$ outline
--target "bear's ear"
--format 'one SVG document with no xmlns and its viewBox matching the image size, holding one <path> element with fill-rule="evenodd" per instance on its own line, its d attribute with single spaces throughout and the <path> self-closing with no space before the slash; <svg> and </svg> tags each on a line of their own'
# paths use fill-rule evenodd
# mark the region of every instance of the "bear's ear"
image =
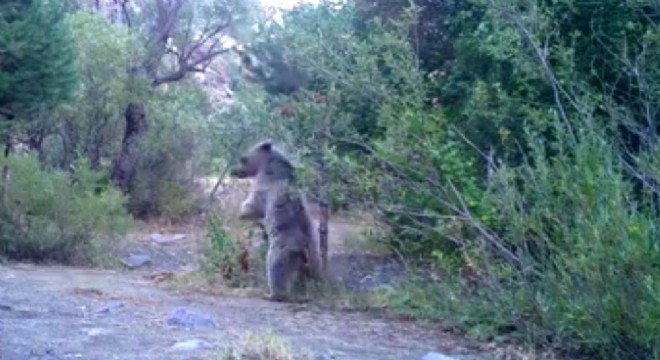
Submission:
<svg viewBox="0 0 660 360">
<path fill-rule="evenodd" d="M 270 152 L 272 149 L 272 141 L 269 139 L 262 142 L 259 148 L 263 151 Z"/>
</svg>

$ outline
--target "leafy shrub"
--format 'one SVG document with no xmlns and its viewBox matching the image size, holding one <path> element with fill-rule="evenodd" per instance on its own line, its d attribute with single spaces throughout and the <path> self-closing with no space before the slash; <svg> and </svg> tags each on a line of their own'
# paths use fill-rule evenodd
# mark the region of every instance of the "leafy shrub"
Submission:
<svg viewBox="0 0 660 360">
<path fill-rule="evenodd" d="M 207 235 L 210 242 L 210 249 L 206 255 L 204 263 L 204 271 L 211 274 L 215 274 L 219 272 L 222 277 L 232 285 L 237 285 L 241 280 L 240 276 L 242 271 L 240 262 L 242 249 L 238 245 L 237 241 L 230 234 L 222 223 L 218 218 L 213 217 L 208 220 Z"/>
<path fill-rule="evenodd" d="M 451 219 L 462 211 L 464 206 L 478 218 L 487 218 L 489 211 L 482 204 L 484 192 L 478 180 L 474 155 L 462 144 L 460 138 L 438 114 L 409 106 L 399 109 L 391 107 L 382 113 L 381 120 L 388 126 L 388 133 L 385 139 L 376 143 L 375 154 L 377 158 L 372 176 L 376 180 L 371 186 L 375 189 L 378 207 L 382 209 L 385 220 L 393 231 L 390 242 L 402 253 L 428 257 L 436 251 L 447 252 L 455 248 L 456 238 L 465 235 L 463 227 L 452 228 L 457 223 Z"/>
<path fill-rule="evenodd" d="M 554 133 L 557 139 L 547 151 L 549 145 L 533 132 L 527 134 L 533 153 L 526 163 L 516 168 L 502 167 L 496 172 L 487 204 L 498 210 L 492 214 L 498 232 L 465 239 L 461 249 L 472 275 L 468 277 L 454 275 L 459 265 L 443 257 L 438 264 L 447 274 L 442 283 L 427 285 L 412 297 L 410 289 L 400 293 L 392 303 L 423 315 L 448 316 L 457 324 L 483 335 L 516 334 L 543 344 L 549 341 L 570 349 L 589 350 L 603 358 L 645 358 L 660 354 L 660 344 L 656 335 L 660 329 L 660 271 L 656 265 L 660 262 L 658 214 L 635 198 L 631 184 L 626 180 L 622 165 L 604 132 L 587 123 L 577 136 L 564 125 L 556 124 Z"/>
<path fill-rule="evenodd" d="M 124 197 L 114 189 L 100 182 L 104 175 L 90 170 L 87 161 L 79 161 L 76 165 L 73 173 L 43 169 L 34 156 L 21 157 L 0 158 L 0 166 L 6 167 L 8 177 L 1 183 L 0 206 L 0 253 L 12 259 L 27 259 L 39 261 L 78 262 L 86 262 L 93 261 L 96 242 L 101 235 L 114 235 L 124 232 L 130 223 L 130 219 L 124 208 Z"/>
<path fill-rule="evenodd" d="M 544 141 L 530 134 L 533 149 L 531 163 L 515 170 L 503 169 L 497 174 L 498 186 L 492 198 L 494 206 L 499 210 L 498 219 L 504 228 L 500 235 L 507 247 L 516 250 L 518 271 L 510 270 L 518 280 L 518 291 L 526 295 L 513 297 L 524 301 L 522 309 L 529 309 L 529 313 L 521 315 L 537 319 L 526 327 L 540 337 L 551 335 L 570 338 L 571 342 L 588 344 L 587 348 L 602 351 L 602 355 L 625 358 L 634 355 L 642 357 L 650 350 L 660 356 L 660 343 L 655 335 L 660 330 L 660 270 L 654 264 L 660 263 L 658 216 L 650 209 L 640 204 L 624 174 L 623 167 L 608 138 L 591 123 L 584 123 L 577 139 L 567 127 L 557 126 L 556 156 L 547 153 Z"/>
</svg>

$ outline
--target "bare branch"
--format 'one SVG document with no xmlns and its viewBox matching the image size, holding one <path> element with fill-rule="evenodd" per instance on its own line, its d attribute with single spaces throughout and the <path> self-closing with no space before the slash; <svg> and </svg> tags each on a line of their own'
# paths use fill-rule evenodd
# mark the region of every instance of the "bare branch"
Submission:
<svg viewBox="0 0 660 360">
<path fill-rule="evenodd" d="M 128 4 L 129 0 L 123 0 L 120 5 L 121 9 L 122 12 L 126 22 L 127 27 L 131 28 L 132 27 L 132 23 L 128 9 Z"/>
<path fill-rule="evenodd" d="M 180 49 L 176 50 L 170 47 L 163 51 L 176 56 L 176 68 L 169 73 L 160 76 L 154 75 L 152 86 L 157 86 L 166 83 L 178 81 L 182 79 L 190 72 L 205 72 L 212 61 L 218 56 L 230 50 L 228 49 L 218 49 L 220 41 L 217 37 L 223 32 L 227 30 L 231 24 L 231 18 L 212 25 L 208 22 L 204 25 L 201 35 L 195 39 L 191 36 L 192 28 L 192 20 L 189 21 L 184 36 L 184 44 L 180 45 Z M 173 30 L 175 25 L 175 21 L 178 17 L 185 0 L 171 0 L 174 4 L 169 3 L 165 5 L 165 0 L 158 0 L 158 4 L 159 18 L 154 40 L 165 45 Z"/>
<path fill-rule="evenodd" d="M 237 139 L 234 143 L 232 147 L 225 167 L 218 178 L 209 196 L 208 202 L 209 208 L 216 196 L 219 188 L 225 178 L 228 174 L 234 162 L 238 156 L 241 149 L 245 142 L 248 138 L 251 133 L 249 128 L 244 124 L 242 125 L 240 134 Z"/>
<path fill-rule="evenodd" d="M 228 49 L 222 49 L 216 51 L 208 52 L 191 63 L 184 62 L 179 64 L 177 70 L 162 76 L 155 77 L 151 85 L 155 87 L 166 83 L 178 81 L 184 78 L 187 73 L 192 72 L 205 72 L 212 61 L 214 59 L 218 56 L 230 50 Z"/>
<path fill-rule="evenodd" d="M 204 30 L 198 40 L 194 42 L 191 48 L 187 52 L 189 57 L 199 50 L 203 46 L 207 44 L 207 42 L 225 30 L 232 24 L 228 19 L 228 21 L 217 25 L 212 28 L 208 29 L 208 28 Z M 217 39 L 211 47 L 212 47 L 218 43 Z"/>
<path fill-rule="evenodd" d="M 186 0 L 156 0 L 158 16 L 157 19 L 156 24 L 153 30 L 153 36 L 151 40 L 156 43 L 166 43 L 168 38 L 170 37 L 173 31 L 181 10 Z"/>
</svg>

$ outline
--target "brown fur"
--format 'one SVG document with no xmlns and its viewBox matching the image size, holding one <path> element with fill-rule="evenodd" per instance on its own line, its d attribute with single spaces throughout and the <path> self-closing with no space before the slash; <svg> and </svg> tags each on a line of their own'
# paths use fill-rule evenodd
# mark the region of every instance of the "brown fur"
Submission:
<svg viewBox="0 0 660 360">
<path fill-rule="evenodd" d="M 235 176 L 241 178 L 250 178 L 252 182 L 251 193 L 241 205 L 239 216 L 243 220 L 262 221 L 268 234 L 269 244 L 266 267 L 271 300 L 283 301 L 288 299 L 294 281 L 309 278 L 321 279 L 322 275 L 320 252 L 312 221 L 301 193 L 296 187 L 293 167 L 287 158 L 267 140 L 259 143 L 247 151 L 241 159 L 240 167 L 231 172 Z"/>
</svg>

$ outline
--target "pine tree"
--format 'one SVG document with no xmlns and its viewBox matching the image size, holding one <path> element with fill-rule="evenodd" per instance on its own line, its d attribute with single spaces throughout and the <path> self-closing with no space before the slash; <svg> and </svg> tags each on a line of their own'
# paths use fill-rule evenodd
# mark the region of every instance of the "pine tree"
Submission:
<svg viewBox="0 0 660 360">
<path fill-rule="evenodd" d="M 67 99 L 72 93 L 77 82 L 77 73 L 75 63 L 74 43 L 65 20 L 65 12 L 60 0 L 7 0 L 0 4 L 0 120 L 23 116 L 36 107 L 49 108 Z"/>
</svg>

